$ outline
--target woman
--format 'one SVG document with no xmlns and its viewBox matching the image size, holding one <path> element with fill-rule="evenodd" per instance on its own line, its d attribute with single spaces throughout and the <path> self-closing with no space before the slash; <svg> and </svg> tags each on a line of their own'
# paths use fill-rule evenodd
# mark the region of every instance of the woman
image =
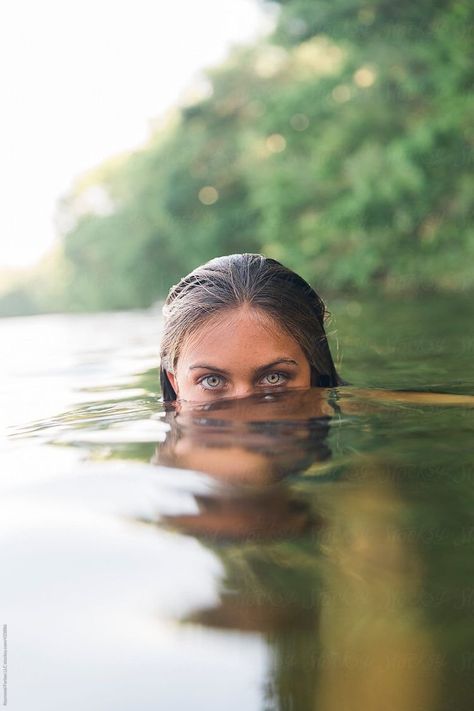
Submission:
<svg viewBox="0 0 474 711">
<path fill-rule="evenodd" d="M 164 330 L 162 335 L 160 376 L 164 402 L 187 401 L 202 403 L 225 397 L 243 397 L 270 390 L 289 390 L 299 388 L 331 388 L 347 384 L 337 373 L 330 351 L 324 326 L 328 314 L 323 301 L 301 277 L 275 260 L 256 254 L 235 254 L 214 259 L 194 270 L 171 289 L 164 307 Z M 366 401 L 413 403 L 420 405 L 456 405 L 473 406 L 474 396 L 434 392 L 394 391 L 351 387 L 350 392 L 338 393 L 338 405 L 344 413 L 364 412 Z"/>
<path fill-rule="evenodd" d="M 322 300 L 302 278 L 275 260 L 256 254 L 235 254 L 214 259 L 194 270 L 171 289 L 164 307 L 164 330 L 162 338 L 160 376 L 164 401 L 183 400 L 205 402 L 220 397 L 244 397 L 266 389 L 287 389 L 317 387 L 333 387 L 344 384 L 336 371 L 324 328 L 327 312 Z"/>
</svg>

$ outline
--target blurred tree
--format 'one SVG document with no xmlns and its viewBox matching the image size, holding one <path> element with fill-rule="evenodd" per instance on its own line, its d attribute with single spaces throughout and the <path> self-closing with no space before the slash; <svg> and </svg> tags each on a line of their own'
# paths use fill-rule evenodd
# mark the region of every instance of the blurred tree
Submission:
<svg viewBox="0 0 474 711">
<path fill-rule="evenodd" d="M 470 91 L 474 72 L 470 35 L 473 27 L 474 5 L 464 0 L 388 3 L 384 0 L 276 0 L 282 11 L 273 37 L 254 46 L 236 48 L 224 64 L 207 71 L 205 96 L 176 110 L 142 150 L 113 160 L 81 179 L 60 206 L 58 222 L 64 239 L 65 294 L 54 303 L 73 310 L 146 306 L 163 295 L 174 281 L 199 263 L 221 253 L 260 251 L 288 263 L 325 291 L 376 288 L 408 294 L 419 289 L 457 291 L 474 287 L 474 229 L 472 220 L 474 95 Z"/>
<path fill-rule="evenodd" d="M 284 46 L 297 48 L 325 35 L 346 51 L 346 60 L 339 75 L 325 85 L 318 81 L 318 98 L 309 105 L 317 108 L 312 135 L 305 131 L 309 161 L 317 185 L 324 185 L 326 196 L 316 197 L 309 208 L 311 237 L 308 242 L 309 258 L 316 257 L 315 268 L 334 280 L 335 285 L 360 286 L 380 279 L 389 288 L 400 290 L 424 287 L 455 290 L 473 286 L 473 273 L 469 266 L 474 252 L 472 213 L 473 97 L 470 92 L 474 71 L 471 42 L 474 14 L 474 7 L 470 2 L 429 0 L 391 4 L 378 0 L 363 4 L 350 0 L 327 1 L 289 0 L 278 3 L 283 6 L 276 37 Z M 303 210 L 297 223 L 301 230 L 306 222 Z"/>
</svg>

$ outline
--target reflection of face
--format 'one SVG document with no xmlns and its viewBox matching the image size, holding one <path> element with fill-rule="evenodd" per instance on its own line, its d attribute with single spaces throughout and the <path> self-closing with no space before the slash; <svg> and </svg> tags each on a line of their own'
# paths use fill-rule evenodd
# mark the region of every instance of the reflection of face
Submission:
<svg viewBox="0 0 474 711">
<path fill-rule="evenodd" d="M 179 403 L 169 418 L 171 428 L 166 440 L 158 449 L 154 461 L 165 465 L 205 472 L 220 481 L 234 485 L 261 486 L 280 480 L 287 473 L 326 461 L 330 454 L 326 440 L 334 411 L 328 401 L 327 392 L 315 388 L 295 389 L 269 394 L 267 390 L 247 398 L 219 398 L 207 403 Z"/>
<path fill-rule="evenodd" d="M 192 535 L 202 535 L 219 539 L 274 538 L 279 536 L 303 534 L 314 527 L 315 521 L 308 507 L 290 495 L 282 481 L 286 476 L 304 471 L 311 465 L 312 473 L 332 455 L 327 442 L 331 417 L 334 412 L 327 400 L 327 393 L 315 388 L 295 389 L 268 394 L 268 389 L 246 398 L 217 398 L 210 402 L 180 403 L 168 412 L 167 419 L 170 429 L 165 440 L 157 449 L 153 463 L 202 472 L 216 480 L 217 486 L 211 486 L 209 495 L 196 497 L 200 511 L 166 517 L 169 523 Z"/>
<path fill-rule="evenodd" d="M 233 485 L 248 485 L 256 487 L 269 484 L 277 478 L 272 466 L 272 462 L 267 454 L 250 451 L 239 444 L 217 447 L 209 447 L 207 442 L 202 443 L 191 437 L 182 437 L 175 446 L 172 454 L 173 462 L 183 469 L 189 469 L 206 473 L 221 482 Z"/>
<path fill-rule="evenodd" d="M 278 326 L 272 318 L 260 310 L 247 306 L 221 312 L 204 323 L 193 336 L 185 340 L 178 361 L 175 374 L 168 372 L 169 379 L 179 399 L 197 402 L 206 402 L 217 398 L 244 397 L 266 389 L 310 388 L 310 368 L 308 360 L 298 343 Z"/>
</svg>

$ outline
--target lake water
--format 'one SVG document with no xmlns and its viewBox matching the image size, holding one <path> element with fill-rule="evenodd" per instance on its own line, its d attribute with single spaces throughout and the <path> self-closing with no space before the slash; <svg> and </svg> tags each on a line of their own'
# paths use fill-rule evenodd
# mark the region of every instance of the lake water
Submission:
<svg viewBox="0 0 474 711">
<path fill-rule="evenodd" d="M 0 320 L 2 346 L 1 391 L 8 434 L 2 445 L 0 485 L 0 616 L 8 653 L 4 691 L 12 711 L 98 710 L 316 711 L 466 711 L 472 708 L 474 657 L 473 625 L 473 405 L 470 399 L 382 396 L 378 388 L 467 395 L 474 393 L 471 301 L 467 298 L 363 302 L 339 299 L 330 304 L 335 318 L 332 348 L 339 353 L 340 372 L 352 385 L 335 391 L 311 390 L 164 412 L 159 397 L 157 370 L 160 315 L 155 310 L 82 316 L 43 316 Z"/>
</svg>

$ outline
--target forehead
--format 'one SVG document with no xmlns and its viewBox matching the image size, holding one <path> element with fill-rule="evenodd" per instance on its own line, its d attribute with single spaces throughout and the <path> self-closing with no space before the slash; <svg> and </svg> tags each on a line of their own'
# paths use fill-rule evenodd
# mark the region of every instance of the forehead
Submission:
<svg viewBox="0 0 474 711">
<path fill-rule="evenodd" d="M 191 361 L 207 363 L 225 368 L 247 365 L 250 369 L 253 365 L 258 366 L 276 359 L 285 357 L 300 360 L 306 358 L 297 342 L 273 317 L 261 310 L 246 305 L 238 308 L 223 310 L 208 319 L 184 340 L 178 361 L 189 366 Z"/>
</svg>

